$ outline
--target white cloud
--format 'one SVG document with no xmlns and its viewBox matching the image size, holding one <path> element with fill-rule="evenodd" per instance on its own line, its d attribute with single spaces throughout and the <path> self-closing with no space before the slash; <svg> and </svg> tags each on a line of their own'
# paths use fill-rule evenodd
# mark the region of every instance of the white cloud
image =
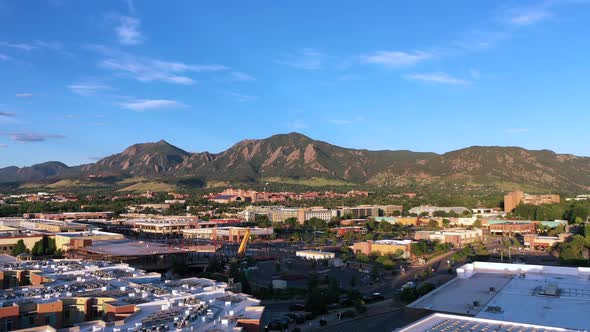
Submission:
<svg viewBox="0 0 590 332">
<path fill-rule="evenodd" d="M 72 84 L 67 86 L 71 91 L 75 93 L 83 96 L 87 96 L 94 95 L 103 91 L 111 90 L 112 88 L 109 86 L 104 84 L 96 83 L 83 82 L 81 83 Z"/>
<path fill-rule="evenodd" d="M 39 49 L 48 49 L 56 51 L 62 49 L 62 44 L 58 42 L 48 42 L 36 40 L 32 43 L 20 43 L 0 42 L 0 46 L 5 47 L 21 50 L 28 51 Z"/>
<path fill-rule="evenodd" d="M 126 45 L 135 45 L 143 43 L 145 39 L 141 32 L 139 30 L 140 24 L 140 20 L 136 18 L 128 16 L 120 16 L 119 19 L 119 25 L 115 29 L 120 43 Z"/>
<path fill-rule="evenodd" d="M 184 108 L 187 106 L 177 101 L 166 99 L 137 99 L 131 101 L 119 103 L 122 108 L 140 112 L 145 111 L 165 109 L 173 109 Z"/>
<path fill-rule="evenodd" d="M 259 98 L 256 96 L 243 94 L 232 92 L 227 92 L 226 94 L 230 96 L 236 100 L 240 102 L 247 102 L 256 100 Z"/>
<path fill-rule="evenodd" d="M 233 72 L 229 74 L 231 75 L 230 76 L 229 80 L 233 82 L 242 82 L 255 81 L 255 78 L 248 74 L 241 72 Z"/>
<path fill-rule="evenodd" d="M 35 46 L 30 44 L 24 43 L 14 43 L 4 42 L 0 42 L 0 46 L 22 50 L 28 51 L 38 48 Z"/>
<path fill-rule="evenodd" d="M 110 70 L 120 76 L 132 78 L 141 82 L 152 82 L 157 81 L 185 85 L 196 84 L 195 80 L 185 74 L 192 72 L 207 72 L 224 71 L 230 69 L 222 65 L 192 65 L 181 62 L 175 62 L 136 56 L 130 53 L 115 51 L 102 46 L 90 46 L 90 49 L 97 51 L 106 57 L 99 62 L 100 67 Z"/>
<path fill-rule="evenodd" d="M 528 128 L 507 128 L 509 129 L 505 129 L 504 132 L 510 134 L 517 134 L 530 132 Z"/>
<path fill-rule="evenodd" d="M 17 93 L 15 96 L 19 98 L 27 98 L 35 96 L 31 93 Z"/>
<path fill-rule="evenodd" d="M 298 51 L 283 58 L 274 61 L 275 63 L 285 65 L 296 68 L 300 69 L 311 70 L 316 70 L 321 69 L 325 61 L 326 55 L 310 48 L 306 48 Z"/>
<path fill-rule="evenodd" d="M 544 9 L 534 8 L 516 12 L 512 13 L 508 18 L 508 22 L 512 25 L 519 26 L 525 26 L 532 25 L 547 19 L 551 17 L 550 13 Z"/>
<path fill-rule="evenodd" d="M 62 44 L 58 42 L 48 42 L 37 40 L 34 42 L 36 46 L 40 48 L 44 48 L 52 50 L 57 51 L 62 49 Z"/>
<path fill-rule="evenodd" d="M 471 82 L 467 80 L 451 76 L 445 73 L 441 72 L 436 72 L 434 73 L 422 73 L 410 74 L 405 76 L 407 79 L 440 84 L 461 85 L 470 84 Z"/>
<path fill-rule="evenodd" d="M 423 61 L 430 59 L 433 56 L 430 53 L 421 51 L 408 52 L 400 51 L 378 51 L 371 54 L 361 56 L 361 61 L 365 63 L 383 65 L 390 67 L 398 67 L 411 66 Z"/>
</svg>

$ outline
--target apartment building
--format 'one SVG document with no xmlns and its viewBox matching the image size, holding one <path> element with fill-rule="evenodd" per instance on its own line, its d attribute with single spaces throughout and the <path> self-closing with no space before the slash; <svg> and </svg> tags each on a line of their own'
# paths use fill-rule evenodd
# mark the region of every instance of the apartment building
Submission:
<svg viewBox="0 0 590 332">
<path fill-rule="evenodd" d="M 521 191 L 513 191 L 515 192 L 510 192 L 504 195 L 504 212 L 511 212 L 520 204 L 538 205 L 547 204 L 556 204 L 560 203 L 560 196 L 551 194 L 547 195 L 533 195 L 525 193 Z"/>
</svg>

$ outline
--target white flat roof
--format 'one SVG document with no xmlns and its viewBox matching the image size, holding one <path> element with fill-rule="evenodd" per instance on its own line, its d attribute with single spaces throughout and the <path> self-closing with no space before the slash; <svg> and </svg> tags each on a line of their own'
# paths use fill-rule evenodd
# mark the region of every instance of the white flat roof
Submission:
<svg viewBox="0 0 590 332">
<path fill-rule="evenodd" d="M 376 244 L 395 245 L 407 245 L 412 243 L 414 241 L 410 240 L 391 240 L 384 239 L 386 240 L 378 240 L 373 242 Z"/>
<path fill-rule="evenodd" d="M 528 324 L 515 323 L 503 321 L 453 315 L 436 313 L 426 317 L 403 328 L 396 331 L 401 332 L 462 332 L 483 331 L 498 332 L 502 331 L 521 332 L 571 332 L 575 330 Z"/>
<path fill-rule="evenodd" d="M 457 269 L 458 277 L 409 305 L 410 307 L 475 316 L 481 318 L 529 324 L 537 324 L 545 326 L 554 326 L 574 330 L 590 330 L 590 318 L 581 313 L 590 312 L 590 268 L 572 268 L 531 265 L 476 262 Z M 558 293 L 554 296 L 544 294 L 547 288 L 547 293 L 554 287 Z M 474 301 L 479 302 L 478 306 L 474 308 Z M 495 290 L 490 292 L 491 286 Z"/>
</svg>

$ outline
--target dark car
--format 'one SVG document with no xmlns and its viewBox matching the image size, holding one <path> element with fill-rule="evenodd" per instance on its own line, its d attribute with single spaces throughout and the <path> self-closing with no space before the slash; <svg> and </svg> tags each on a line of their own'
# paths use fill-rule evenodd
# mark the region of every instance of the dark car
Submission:
<svg viewBox="0 0 590 332">
<path fill-rule="evenodd" d="M 300 324 L 304 322 L 305 322 L 305 318 L 302 314 L 288 313 L 284 315 L 288 317 L 289 317 L 294 320 L 296 324 Z"/>
<path fill-rule="evenodd" d="M 341 301 L 341 305 L 345 307 L 353 306 L 354 305 L 354 301 L 351 299 L 347 298 Z"/>
<path fill-rule="evenodd" d="M 301 304 L 294 304 L 290 306 L 289 305 L 289 310 L 292 311 L 304 311 L 305 309 L 305 305 Z"/>
<path fill-rule="evenodd" d="M 288 325 L 286 325 L 282 322 L 280 320 L 274 319 L 268 323 L 265 327 L 265 331 L 282 331 L 288 328 Z"/>
</svg>

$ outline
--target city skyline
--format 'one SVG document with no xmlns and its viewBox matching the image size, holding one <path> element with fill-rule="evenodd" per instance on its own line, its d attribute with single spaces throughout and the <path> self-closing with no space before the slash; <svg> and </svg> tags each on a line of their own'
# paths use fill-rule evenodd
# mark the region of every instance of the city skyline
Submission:
<svg viewBox="0 0 590 332">
<path fill-rule="evenodd" d="M 189 2 L 170 4 L 126 1 L 82 4 L 68 1 L 0 1 L 0 88 L 0 167 L 29 165 L 50 160 L 60 160 L 69 165 L 85 164 L 121 151 L 129 145 L 163 139 L 190 152 L 221 152 L 240 140 L 296 131 L 335 145 L 353 148 L 424 151 L 442 153 L 474 145 L 516 146 L 589 156 L 587 123 L 590 119 L 585 92 L 590 70 L 579 65 L 590 55 L 584 40 L 590 29 L 586 22 L 590 13 L 588 1 L 559 1 L 483 3 L 461 2 L 452 7 L 437 3 L 404 5 L 381 2 L 370 8 L 341 2 L 282 4 L 260 3 L 253 5 L 231 3 L 197 4 Z"/>
</svg>

